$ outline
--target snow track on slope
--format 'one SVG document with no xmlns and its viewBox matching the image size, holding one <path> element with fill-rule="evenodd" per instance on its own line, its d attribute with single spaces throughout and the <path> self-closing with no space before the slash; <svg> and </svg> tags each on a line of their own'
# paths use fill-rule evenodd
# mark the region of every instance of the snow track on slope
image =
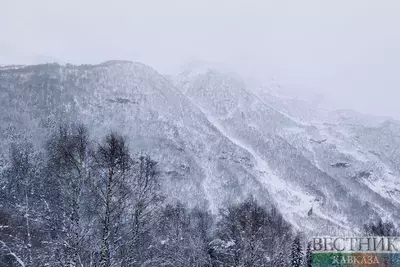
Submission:
<svg viewBox="0 0 400 267">
<path fill-rule="evenodd" d="M 309 228 L 312 232 L 314 227 L 307 227 L 307 225 L 303 225 L 302 221 L 308 219 L 308 212 L 312 207 L 314 211 L 313 214 L 323 220 L 339 227 L 339 228 L 351 231 L 343 222 L 323 213 L 319 206 L 315 205 L 315 197 L 304 192 L 299 188 L 285 181 L 276 175 L 259 153 L 258 153 L 250 146 L 225 129 L 218 118 L 211 115 L 191 98 L 187 97 L 205 116 L 210 123 L 224 136 L 234 144 L 250 154 L 255 161 L 255 175 L 259 181 L 270 194 L 273 200 L 275 205 L 280 211 L 286 220 L 299 230 L 305 230 L 305 228 Z"/>
<path fill-rule="evenodd" d="M 268 163 L 249 146 L 235 137 L 227 131 L 225 129 L 217 119 L 209 115 L 200 106 L 199 108 L 205 115 L 211 124 L 222 134 L 234 144 L 251 154 L 255 160 L 256 164 L 257 176 L 259 180 L 272 196 L 277 206 L 283 214 L 287 220 L 289 220 L 295 227 L 299 228 L 298 224 L 293 220 L 295 213 L 301 217 L 305 217 L 312 206 L 313 197 L 293 188 L 292 186 L 275 175 L 268 165 Z M 194 103 L 194 101 L 190 100 Z"/>
<path fill-rule="evenodd" d="M 318 207 L 313 205 L 315 198 L 299 189 L 294 188 L 292 185 L 281 179 L 273 172 L 266 161 L 256 152 L 249 146 L 226 131 L 216 118 L 206 115 L 209 121 L 227 138 L 236 145 L 248 152 L 252 155 L 256 162 L 256 169 L 259 175 L 257 176 L 259 180 L 270 193 L 276 205 L 287 221 L 288 220 L 296 229 L 302 229 L 299 225 L 295 217 L 306 218 L 309 210 L 313 207 L 314 211 L 313 213 L 320 218 L 333 224 L 338 226 L 343 229 L 350 231 L 352 230 L 342 222 L 324 214 Z"/>
</svg>

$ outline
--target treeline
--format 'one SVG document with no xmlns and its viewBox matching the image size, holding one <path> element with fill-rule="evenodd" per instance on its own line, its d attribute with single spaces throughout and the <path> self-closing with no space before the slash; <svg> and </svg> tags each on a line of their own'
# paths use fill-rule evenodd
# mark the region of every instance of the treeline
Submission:
<svg viewBox="0 0 400 267">
<path fill-rule="evenodd" d="M 171 204 L 161 192 L 157 163 L 147 155 L 134 155 L 127 144 L 127 140 L 117 133 L 109 133 L 99 144 L 92 140 L 86 127 L 79 125 L 62 127 L 51 135 L 44 148 L 37 152 L 29 142 L 14 143 L 10 148 L 8 165 L 3 167 L 1 172 L 0 237 L 0 266 L 183 266 L 268 266 L 284 255 L 289 255 L 292 230 L 290 226 L 275 209 L 267 210 L 250 197 L 242 203 L 226 207 L 217 215 L 213 215 L 207 210 L 198 208 L 190 209 L 180 203 Z"/>
<path fill-rule="evenodd" d="M 0 266 L 16 266 L 115 267 L 137 266 L 146 267 L 178 267 L 269 266 L 274 267 L 299 266 L 311 266 L 311 248 L 302 246 L 301 236 L 296 234 L 275 208 L 268 209 L 251 197 L 241 203 L 228 206 L 215 215 L 204 209 L 198 208 L 190 209 L 180 203 L 173 203 L 162 195 L 158 165 L 150 156 L 133 154 L 127 144 L 127 140 L 117 133 L 109 133 L 99 144 L 91 139 L 87 128 L 81 125 L 62 127 L 51 135 L 44 148 L 37 152 L 29 142 L 14 143 L 10 146 L 9 163 L 0 170 Z"/>
</svg>

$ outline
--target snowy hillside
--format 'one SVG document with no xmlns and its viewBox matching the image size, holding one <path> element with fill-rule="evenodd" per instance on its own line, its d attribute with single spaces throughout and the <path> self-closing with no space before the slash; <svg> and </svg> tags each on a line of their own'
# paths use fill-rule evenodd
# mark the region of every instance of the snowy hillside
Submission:
<svg viewBox="0 0 400 267">
<path fill-rule="evenodd" d="M 205 69 L 202 65 L 199 71 L 194 68 L 180 74 L 176 80 L 177 87 L 203 111 L 218 129 L 239 146 L 250 152 L 259 164 L 255 166 L 263 171 L 258 178 L 268 188 L 273 198 L 284 213 L 295 224 L 308 225 L 306 213 L 313 206 L 313 226 L 319 220 L 327 220 L 336 225 L 350 228 L 360 223 L 359 219 L 372 216 L 377 212 L 380 216 L 391 214 L 398 217 L 398 208 L 400 181 L 397 172 L 397 165 L 393 162 L 397 157 L 397 148 L 392 146 L 393 150 L 389 152 L 380 145 L 375 145 L 378 141 L 385 144 L 389 140 L 398 145 L 397 134 L 394 128 L 388 132 L 387 122 L 381 125 L 382 118 L 369 117 L 350 111 L 334 111 L 318 107 L 315 103 L 282 94 L 276 91 L 247 87 L 246 83 L 226 72 L 212 67 Z M 393 122 L 392 127 L 400 125 Z M 373 153 L 378 149 L 380 154 Z"/>
<path fill-rule="evenodd" d="M 148 152 L 160 163 L 163 176 L 163 190 L 173 199 L 178 199 L 192 206 L 205 206 L 215 212 L 226 203 L 236 203 L 251 194 L 267 205 L 272 202 L 294 226 L 307 232 L 324 233 L 339 231 L 357 232 L 366 219 L 391 214 L 393 220 L 400 218 L 399 208 L 400 198 L 400 138 L 399 134 L 400 125 L 396 122 L 384 122 L 380 124 L 375 119 L 349 112 L 322 111 L 317 107 L 302 101 L 248 86 L 238 75 L 212 68 L 189 65 L 186 70 L 174 77 L 166 78 L 144 64 L 124 61 L 110 61 L 98 65 L 62 66 L 55 64 L 7 68 L 0 68 L 0 132 L 2 164 L 6 164 L 7 144 L 25 138 L 33 140 L 38 146 L 46 140 L 47 129 L 57 127 L 60 123 L 79 120 L 89 126 L 97 139 L 112 130 L 120 131 L 129 138 L 131 148 L 137 153 Z M 312 215 L 307 214 L 313 208 Z"/>
</svg>

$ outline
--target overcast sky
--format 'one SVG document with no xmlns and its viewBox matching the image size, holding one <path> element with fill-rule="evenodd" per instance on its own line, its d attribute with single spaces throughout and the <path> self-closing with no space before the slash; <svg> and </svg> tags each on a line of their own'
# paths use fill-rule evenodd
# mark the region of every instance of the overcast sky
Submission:
<svg viewBox="0 0 400 267">
<path fill-rule="evenodd" d="M 245 75 L 253 75 L 261 79 L 274 77 L 285 86 L 302 90 L 307 88 L 328 96 L 347 107 L 370 113 L 391 115 L 400 118 L 400 22 L 400 1 L 394 0 L 189 0 L 0 0 L 0 64 L 19 63 L 32 63 L 43 60 L 76 63 L 97 63 L 111 59 L 125 59 L 143 62 L 166 74 L 177 72 L 182 64 L 192 60 L 201 60 L 225 63 Z"/>
</svg>

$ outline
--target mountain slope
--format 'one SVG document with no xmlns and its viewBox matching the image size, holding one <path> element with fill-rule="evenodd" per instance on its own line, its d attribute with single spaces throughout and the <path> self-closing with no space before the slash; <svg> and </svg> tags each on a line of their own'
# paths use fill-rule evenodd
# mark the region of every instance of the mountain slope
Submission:
<svg viewBox="0 0 400 267">
<path fill-rule="evenodd" d="M 248 152 L 236 146 L 220 133 L 193 104 L 189 101 L 166 79 L 154 70 L 142 64 L 116 61 L 93 66 L 80 66 L 38 65 L 0 71 L 1 113 L 1 151 L 4 159 L 7 153 L 7 144 L 26 137 L 37 143 L 37 147 L 44 142 L 49 131 L 63 122 L 84 122 L 98 139 L 111 130 L 118 130 L 128 138 L 135 153 L 148 152 L 160 163 L 164 178 L 164 189 L 171 198 L 187 202 L 192 205 L 210 205 L 212 209 L 216 209 L 226 202 L 237 202 L 251 192 L 265 201 L 268 197 L 268 192 L 259 185 L 252 167 L 253 163 Z"/>
<path fill-rule="evenodd" d="M 356 144 L 346 144 L 347 151 L 342 146 L 339 150 L 334 143 L 338 140 L 331 138 L 328 142 L 321 137 L 327 129 L 321 128 L 319 124 L 315 125 L 315 121 L 304 122 L 304 116 L 297 118 L 288 112 L 288 99 L 276 97 L 273 101 L 276 105 L 269 105 L 272 99 L 247 88 L 246 83 L 228 73 L 202 66 L 201 70 L 191 69 L 182 72 L 175 80 L 178 88 L 182 88 L 182 92 L 202 109 L 210 119 L 229 139 L 251 153 L 258 163 L 257 167 L 263 170 L 259 177 L 260 181 L 268 188 L 274 200 L 287 217 L 295 224 L 305 227 L 310 224 L 315 228 L 321 227 L 325 223 L 317 224 L 321 220 L 328 221 L 342 228 L 351 228 L 355 225 L 361 225 L 365 219 L 377 215 L 389 214 L 394 213 L 394 219 L 398 216 L 397 200 L 380 193 L 368 186 L 363 179 L 351 179 L 351 177 L 366 176 L 367 172 L 363 168 L 372 162 L 363 163 L 357 158 L 351 157 L 351 150 L 356 148 Z M 354 164 L 358 168 L 348 168 L 353 172 L 352 176 L 340 170 L 342 158 L 352 159 Z M 394 179 L 388 180 L 383 178 L 379 181 L 394 190 L 398 185 Z M 313 218 L 308 218 L 307 211 L 313 207 L 314 214 Z"/>
<path fill-rule="evenodd" d="M 82 122 L 88 126 L 97 140 L 112 130 L 118 130 L 129 139 L 132 148 L 136 153 L 148 152 L 159 162 L 162 173 L 164 193 L 168 195 L 170 200 L 180 200 L 192 206 L 206 206 L 216 211 L 225 204 L 239 201 L 251 194 L 265 204 L 274 203 L 292 224 L 305 231 L 324 234 L 340 231 L 355 231 L 367 220 L 379 215 L 393 213 L 393 219 L 398 218 L 398 170 L 396 166 L 398 155 L 395 149 L 389 153 L 385 148 L 391 141 L 400 144 L 398 137 L 393 134 L 397 129 L 397 124 L 376 127 L 368 125 L 335 125 L 310 121 L 306 123 L 287 111 L 288 106 L 279 96 L 272 101 L 270 97 L 252 90 L 238 76 L 207 68 L 197 70 L 192 66 L 171 81 L 146 65 L 124 61 L 110 61 L 98 65 L 62 66 L 56 64 L 4 67 L 0 69 L 0 102 L 2 109 L 0 116 L 0 156 L 3 167 L 7 162 L 7 148 L 9 143 L 28 138 L 40 148 L 50 132 L 60 124 L 71 122 Z M 386 141 L 377 142 L 381 133 L 387 133 Z M 374 167 L 373 174 L 369 174 L 367 167 Z M 308 212 L 313 207 L 313 215 L 308 217 Z M 348 137 L 357 137 L 355 142 Z"/>
</svg>

